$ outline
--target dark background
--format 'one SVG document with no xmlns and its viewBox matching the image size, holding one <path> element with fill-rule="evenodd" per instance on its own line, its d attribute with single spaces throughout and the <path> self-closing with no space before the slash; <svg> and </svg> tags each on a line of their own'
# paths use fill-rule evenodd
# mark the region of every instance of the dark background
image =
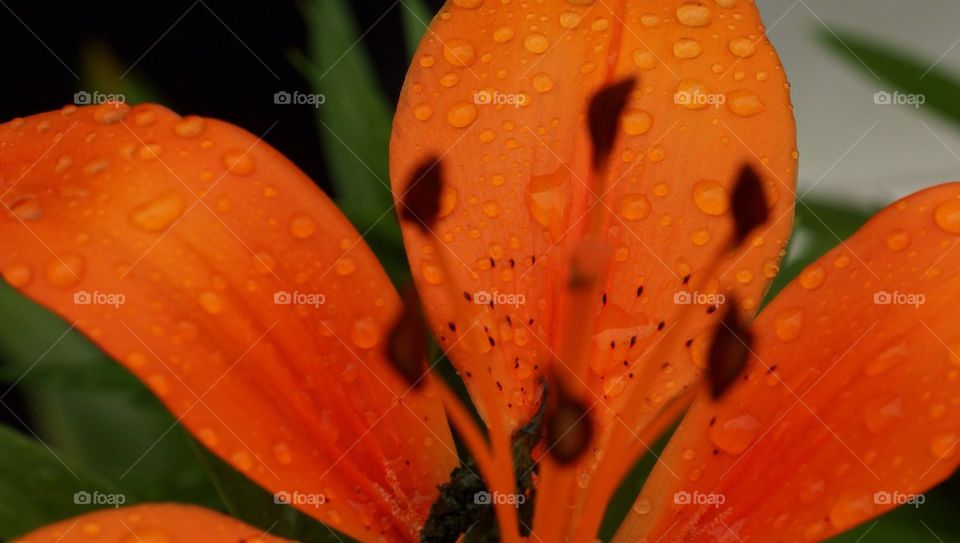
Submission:
<svg viewBox="0 0 960 543">
<path fill-rule="evenodd" d="M 0 0 L 0 121 L 60 108 L 73 101 L 74 93 L 82 89 L 83 49 L 94 41 L 106 45 L 118 58 L 122 71 L 133 65 L 127 77 L 143 82 L 161 97 L 164 105 L 182 114 L 197 114 L 227 120 L 259 135 L 276 123 L 264 138 L 298 165 L 326 190 L 330 190 L 313 109 L 275 106 L 272 95 L 279 90 L 311 92 L 307 82 L 294 67 L 289 58 L 291 49 L 307 50 L 307 34 L 298 1 L 172 0 L 150 1 Z M 393 0 L 354 0 L 351 4 L 361 33 L 366 33 L 362 43 L 376 65 L 382 88 L 392 102 L 398 96 L 408 62 L 404 44 L 401 17 L 404 7 Z M 29 416 L 15 388 L 2 400 L 28 422 Z M 26 431 L 16 417 L 4 409 L 0 411 L 0 421 Z M 443 1 L 431 0 L 429 4 L 438 10 Z"/>
</svg>

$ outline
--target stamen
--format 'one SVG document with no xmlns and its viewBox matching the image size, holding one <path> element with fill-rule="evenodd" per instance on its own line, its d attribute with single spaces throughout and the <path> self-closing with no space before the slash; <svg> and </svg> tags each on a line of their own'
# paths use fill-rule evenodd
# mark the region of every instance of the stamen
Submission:
<svg viewBox="0 0 960 543">
<path fill-rule="evenodd" d="M 735 232 L 733 240 L 734 247 L 741 245 L 752 231 L 766 223 L 769 218 L 769 211 L 764 191 L 759 176 L 750 164 L 744 164 L 738 176 L 731 199 L 731 208 L 735 226 Z"/>
<path fill-rule="evenodd" d="M 715 332 L 709 354 L 708 361 L 710 388 L 712 396 L 715 400 L 720 398 L 736 380 L 741 374 L 750 356 L 750 347 L 753 343 L 753 335 L 746 326 L 742 325 L 734 303 L 727 307 L 725 315 Z"/>
<path fill-rule="evenodd" d="M 590 102 L 588 114 L 589 131 L 593 148 L 592 167 L 597 170 L 606 163 L 613 149 L 619 129 L 619 124 L 622 113 L 625 108 L 630 94 L 633 90 L 636 83 L 634 77 L 610 85 L 602 89 L 593 96 Z"/>
<path fill-rule="evenodd" d="M 414 388 L 421 388 L 423 384 L 423 378 L 429 370 L 427 364 L 428 336 L 429 332 L 422 317 L 419 300 L 414 287 L 409 287 L 405 295 L 402 310 L 390 330 L 386 344 L 387 351 L 386 358 L 409 385 Z"/>
<path fill-rule="evenodd" d="M 431 156 L 426 159 L 414 172 L 403 194 L 399 203 L 399 213 L 402 220 L 412 222 L 423 231 L 430 231 L 439 214 L 443 184 L 443 165 L 438 157 Z"/>
</svg>

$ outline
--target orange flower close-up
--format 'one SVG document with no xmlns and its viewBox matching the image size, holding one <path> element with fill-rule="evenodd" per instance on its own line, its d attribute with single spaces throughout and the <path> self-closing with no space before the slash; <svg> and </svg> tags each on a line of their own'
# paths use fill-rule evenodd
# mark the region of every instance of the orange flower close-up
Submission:
<svg viewBox="0 0 960 543">
<path fill-rule="evenodd" d="M 221 496 L 131 489 L 138 465 L 164 456 L 152 446 L 107 487 L 81 486 L 70 461 L 46 464 L 61 444 L 39 429 L 0 447 L 20 468 L 0 476 L 21 493 L 65 468 L 70 487 L 19 506 L 0 490 L 0 506 L 24 522 L 0 535 L 22 543 L 278 541 L 787 542 L 829 540 L 850 531 L 865 541 L 883 533 L 888 513 L 960 504 L 954 477 L 960 456 L 960 183 L 928 183 L 894 199 L 841 237 L 823 221 L 826 247 L 784 278 L 796 214 L 821 220 L 805 202 L 792 87 L 761 16 L 762 0 L 450 0 L 424 18 L 404 2 L 393 6 L 422 31 L 390 113 L 389 143 L 362 111 L 364 63 L 352 64 L 353 37 L 331 17 L 339 0 L 301 7 L 344 51 L 319 49 L 332 68 L 344 59 L 353 70 L 325 95 L 271 90 L 274 106 L 317 121 L 331 141 L 325 161 L 361 161 L 331 185 L 312 180 L 265 132 L 246 131 L 227 115 L 176 113 L 158 93 L 141 101 L 87 87 L 66 107 L 21 110 L 0 127 L 0 271 L 8 288 L 55 314 L 65 337 L 82 336 L 135 377 L 168 412 L 153 446 L 184 428 L 194 446 L 158 465 L 154 478 L 172 481 L 207 470 Z M 44 353 L 22 373 L 3 382 L 28 402 L 5 409 L 25 428 L 51 420 L 42 394 L 30 395 L 28 373 L 44 374 Z M 218 5 L 191 6 L 238 47 L 237 56 L 256 52 L 217 15 Z M 137 410 L 93 416 L 101 420 L 99 434 L 121 437 Z M 369 137 L 385 171 L 366 165 L 351 144 Z M 879 80 L 885 63 L 848 47 Z M 0 302 L 0 314 L 14 326 L 26 313 Z M 86 370 L 72 370 L 58 385 L 82 387 Z M 919 519 L 915 534 L 953 540 Z M 33 332 L 3 333 L 0 341 L 17 345 Z M 871 97 L 912 109 L 897 93 Z M 360 139 L 338 137 L 338 118 Z M 99 382 L 91 396 L 106 398 L 111 386 Z M 378 208 L 374 194 L 393 194 Z M 800 0 L 791 9 L 816 12 Z M 305 70 L 323 80 L 323 67 Z"/>
</svg>

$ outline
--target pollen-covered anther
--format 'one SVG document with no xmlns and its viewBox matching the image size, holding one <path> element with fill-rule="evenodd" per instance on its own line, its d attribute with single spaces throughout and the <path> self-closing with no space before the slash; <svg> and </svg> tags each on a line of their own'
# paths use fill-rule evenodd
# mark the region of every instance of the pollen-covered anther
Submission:
<svg viewBox="0 0 960 543">
<path fill-rule="evenodd" d="M 589 448 L 594 431 L 593 422 L 589 415 L 590 409 L 580 400 L 564 390 L 559 380 L 556 380 L 554 389 L 556 390 L 555 403 L 547 413 L 545 425 L 546 440 L 549 454 L 560 464 L 570 464 L 578 460 Z"/>
<path fill-rule="evenodd" d="M 708 355 L 709 384 L 712 397 L 717 400 L 729 389 L 742 373 L 749 359 L 753 342 L 753 335 L 747 326 L 741 322 L 736 302 L 731 296 L 726 305 L 724 316 L 716 328 Z"/>
<path fill-rule="evenodd" d="M 405 190 L 400 196 L 399 211 L 401 219 L 416 224 L 422 231 L 430 230 L 440 214 L 443 183 L 443 165 L 439 158 L 431 156 L 425 160 L 415 169 Z"/>
<path fill-rule="evenodd" d="M 591 98 L 588 113 L 589 130 L 593 149 L 592 165 L 595 170 L 599 169 L 607 160 L 613 149 L 619 129 L 620 120 L 627 105 L 628 99 L 636 84 L 636 79 L 631 77 L 605 87 L 599 91 Z"/>
<path fill-rule="evenodd" d="M 769 220 L 769 212 L 766 198 L 759 175 L 752 166 L 746 163 L 740 171 L 731 198 L 731 208 L 735 224 L 734 245 L 739 247 L 754 230 L 764 225 Z"/>
</svg>

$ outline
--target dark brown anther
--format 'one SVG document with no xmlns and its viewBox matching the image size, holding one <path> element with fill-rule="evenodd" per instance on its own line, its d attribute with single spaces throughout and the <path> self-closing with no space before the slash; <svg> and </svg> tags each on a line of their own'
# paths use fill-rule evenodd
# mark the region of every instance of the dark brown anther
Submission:
<svg viewBox="0 0 960 543">
<path fill-rule="evenodd" d="M 742 244 L 750 233 L 767 222 L 769 217 L 769 212 L 765 195 L 760 177 L 751 165 L 744 165 L 738 176 L 731 199 L 731 206 L 735 224 L 735 234 L 734 243 L 736 247 Z"/>
<path fill-rule="evenodd" d="M 714 399 L 718 399 L 726 392 L 742 373 L 749 359 L 753 342 L 753 336 L 749 329 L 741 323 L 735 301 L 729 297 L 726 303 L 726 311 L 722 320 L 716 329 L 710 349 L 708 359 L 709 376 L 711 393 Z"/>
<path fill-rule="evenodd" d="M 431 156 L 424 161 L 412 174 L 410 182 L 401 198 L 399 213 L 402 220 L 413 222 L 424 231 L 429 230 L 436 220 L 440 210 L 440 201 L 443 184 L 443 167 L 439 158 Z"/>
<path fill-rule="evenodd" d="M 415 289 L 411 285 L 405 293 L 403 307 L 394 324 L 390 330 L 386 344 L 387 352 L 387 358 L 394 368 L 411 387 L 418 388 L 422 386 L 424 378 L 429 371 L 427 361 L 429 345 L 429 332 L 421 313 L 419 300 Z"/>
<path fill-rule="evenodd" d="M 605 87 L 596 93 L 590 100 L 588 118 L 590 136 L 593 147 L 593 154 L 592 165 L 594 170 L 598 170 L 607 160 L 613 148 L 619 129 L 619 122 L 623 111 L 626 107 L 629 96 L 635 87 L 636 81 L 633 77 Z"/>
<path fill-rule="evenodd" d="M 549 454 L 558 462 L 565 465 L 571 464 L 581 457 L 589 449 L 593 433 L 593 425 L 587 406 L 581 401 L 565 391 L 559 380 L 554 380 L 555 399 L 552 406 L 547 414 L 545 424 L 545 432 Z"/>
</svg>

